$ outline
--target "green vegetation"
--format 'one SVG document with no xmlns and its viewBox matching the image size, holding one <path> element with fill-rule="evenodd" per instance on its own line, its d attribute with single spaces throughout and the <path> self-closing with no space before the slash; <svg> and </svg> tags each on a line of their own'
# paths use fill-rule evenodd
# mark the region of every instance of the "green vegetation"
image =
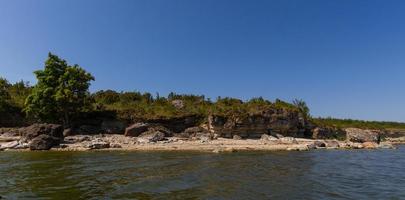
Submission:
<svg viewBox="0 0 405 200">
<path fill-rule="evenodd" d="M 111 90 L 103 90 L 90 94 L 89 90 L 90 82 L 94 80 L 93 76 L 77 65 L 71 66 L 64 60 L 50 53 L 43 70 L 34 72 L 38 80 L 37 84 L 33 88 L 26 82 L 22 81 L 12 84 L 0 77 L 0 126 L 5 125 L 4 121 L 10 120 L 22 122 L 35 121 L 62 123 L 67 126 L 79 116 L 94 116 L 94 114 L 114 113 L 114 117 L 131 121 L 137 119 L 162 119 L 175 118 L 195 115 L 205 119 L 210 114 L 222 116 L 235 116 L 240 118 L 252 115 L 261 115 L 280 110 L 287 110 L 300 113 L 314 125 L 326 127 L 343 128 L 351 127 L 375 129 L 405 129 L 405 123 L 389 122 L 373 122 L 347 119 L 319 118 L 312 118 L 308 106 L 303 100 L 297 99 L 290 103 L 277 99 L 272 102 L 261 97 L 253 98 L 247 101 L 226 97 L 218 97 L 215 102 L 203 95 L 181 94 L 171 93 L 164 97 L 157 94 L 135 92 L 119 92 Z M 27 113 L 25 117 L 21 113 Z"/>
<path fill-rule="evenodd" d="M 330 118 L 312 118 L 311 120 L 316 124 L 320 126 L 334 127 L 337 128 L 341 129 L 346 128 L 353 128 L 372 129 L 405 129 L 405 123 L 395 122 L 390 122 L 368 121 L 359 120 L 347 119 L 338 119 L 332 118 L 328 117 Z"/>
<path fill-rule="evenodd" d="M 39 70 L 34 72 L 39 82 L 34 87 L 32 92 L 26 100 L 25 106 L 25 110 L 27 114 L 45 121 L 62 121 L 65 126 L 69 126 L 70 120 L 73 116 L 81 112 L 86 111 L 86 108 L 90 108 L 89 93 L 88 89 L 91 81 L 95 78 L 77 65 L 69 66 L 66 61 L 50 53 L 45 65 L 44 70 Z"/>
</svg>

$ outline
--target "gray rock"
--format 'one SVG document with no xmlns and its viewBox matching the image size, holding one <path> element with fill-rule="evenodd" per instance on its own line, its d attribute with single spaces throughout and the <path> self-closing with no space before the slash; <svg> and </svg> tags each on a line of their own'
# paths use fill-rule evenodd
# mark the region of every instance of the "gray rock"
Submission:
<svg viewBox="0 0 405 200">
<path fill-rule="evenodd" d="M 282 137 L 284 138 L 280 138 L 278 141 L 283 144 L 298 144 L 297 140 L 295 138 L 291 137 Z"/>
<path fill-rule="evenodd" d="M 346 134 L 346 139 L 349 141 L 358 143 L 371 142 L 379 143 L 382 132 L 378 130 L 367 130 L 355 128 L 347 128 L 346 130 L 345 128 Z"/>
<path fill-rule="evenodd" d="M 19 144 L 19 142 L 17 141 L 13 141 L 11 142 L 3 143 L 0 147 L 2 149 L 12 149 L 18 146 Z"/>
<path fill-rule="evenodd" d="M 72 136 L 68 136 L 64 138 L 64 142 L 67 143 L 78 143 L 86 141 L 90 141 L 90 139 L 91 141 L 90 136 L 84 135 L 76 135 Z"/>
<path fill-rule="evenodd" d="M 233 138 L 235 140 L 241 140 L 242 138 L 242 137 L 238 135 L 234 135 Z"/>
<path fill-rule="evenodd" d="M 270 135 L 264 134 L 261 135 L 261 140 L 272 141 L 276 141 L 279 139 L 275 137 Z"/>
<path fill-rule="evenodd" d="M 61 125 L 53 124 L 34 124 L 28 127 L 20 128 L 20 132 L 23 141 L 30 141 L 40 135 L 46 135 L 59 139 L 61 142 L 64 138 L 63 133 L 63 128 Z"/>
<path fill-rule="evenodd" d="M 314 144 L 316 148 L 326 148 L 326 146 L 325 142 L 321 141 L 315 141 Z"/>
<path fill-rule="evenodd" d="M 60 144 L 60 140 L 59 138 L 44 134 L 43 134 L 34 138 L 29 144 L 30 151 L 31 150 L 48 150 L 55 146 L 59 145 Z"/>
<path fill-rule="evenodd" d="M 68 128 L 69 129 L 64 129 L 63 134 L 64 137 L 70 136 L 74 134 L 73 133 L 72 129 Z"/>
<path fill-rule="evenodd" d="M 307 151 L 311 149 L 306 145 L 300 145 L 298 146 L 290 147 L 285 150 L 289 151 Z"/>
<path fill-rule="evenodd" d="M 125 136 L 137 137 L 141 134 L 147 131 L 150 126 L 149 124 L 145 123 L 136 123 L 130 126 L 125 129 Z"/>
<path fill-rule="evenodd" d="M 325 141 L 327 149 L 328 148 L 339 148 L 340 146 L 339 142 L 337 141 Z"/>
<path fill-rule="evenodd" d="M 123 134 L 125 131 L 126 124 L 120 121 L 116 120 L 104 120 L 101 125 L 101 128 L 103 133 L 112 134 Z"/>
<path fill-rule="evenodd" d="M 163 132 L 159 131 L 158 131 L 150 130 L 152 131 L 148 131 L 143 133 L 138 137 L 145 139 L 146 139 L 150 142 L 154 142 L 161 141 L 165 139 L 165 134 Z"/>
<path fill-rule="evenodd" d="M 123 147 L 119 144 L 112 144 L 111 143 L 110 148 L 121 148 Z"/>
<path fill-rule="evenodd" d="M 91 149 L 99 149 L 110 148 L 110 143 L 104 141 L 99 139 L 96 139 L 91 141 L 86 145 L 84 146 Z"/>
<path fill-rule="evenodd" d="M 387 143 L 383 143 L 379 144 L 377 148 L 382 149 L 396 149 L 396 147 L 391 144 Z"/>
</svg>

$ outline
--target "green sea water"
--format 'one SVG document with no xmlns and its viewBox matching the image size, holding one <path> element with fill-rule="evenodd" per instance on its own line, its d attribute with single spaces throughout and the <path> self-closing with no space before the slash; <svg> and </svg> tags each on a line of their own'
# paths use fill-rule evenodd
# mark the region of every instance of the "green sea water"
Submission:
<svg viewBox="0 0 405 200">
<path fill-rule="evenodd" d="M 0 152 L 0 195 L 4 199 L 160 199 L 315 199 L 405 199 L 405 147 L 401 146 L 395 150 L 324 150 L 304 152 L 247 152 L 225 153 L 171 152 L 20 152 Z"/>
</svg>

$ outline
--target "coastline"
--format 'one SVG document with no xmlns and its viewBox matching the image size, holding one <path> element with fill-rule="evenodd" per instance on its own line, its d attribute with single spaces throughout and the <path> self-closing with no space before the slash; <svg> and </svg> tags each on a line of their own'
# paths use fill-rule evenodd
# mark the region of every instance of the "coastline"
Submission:
<svg viewBox="0 0 405 200">
<path fill-rule="evenodd" d="M 57 146 L 51 148 L 47 151 L 192 151 L 217 153 L 226 152 L 251 151 L 308 151 L 318 149 L 338 149 L 342 150 L 347 149 L 394 149 L 396 145 L 405 144 L 405 141 L 389 142 L 381 142 L 380 144 L 372 143 L 355 143 L 347 141 L 325 140 L 298 138 L 289 138 L 286 140 L 246 139 L 237 139 L 219 138 L 211 140 L 195 140 L 173 137 L 169 137 L 164 140 L 155 142 L 144 142 L 142 138 L 132 137 L 127 137 L 123 135 L 115 134 L 100 134 L 98 135 L 79 135 L 66 137 L 66 141 Z M 31 151 L 27 148 L 3 149 L 9 151 Z"/>
</svg>

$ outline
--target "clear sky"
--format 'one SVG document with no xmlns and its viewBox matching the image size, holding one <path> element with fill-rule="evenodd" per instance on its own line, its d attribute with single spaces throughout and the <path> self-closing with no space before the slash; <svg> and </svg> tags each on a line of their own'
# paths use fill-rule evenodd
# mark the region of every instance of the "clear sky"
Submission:
<svg viewBox="0 0 405 200">
<path fill-rule="evenodd" d="M 0 0 L 0 75 L 13 82 L 22 79 L 35 83 L 32 71 L 42 68 L 48 52 L 52 52 L 74 64 L 78 64 L 97 77 L 91 88 L 92 91 L 104 89 L 148 91 L 165 95 L 169 92 L 203 94 L 209 97 L 228 96 L 244 99 L 260 96 L 273 100 L 277 98 L 289 101 L 295 98 L 302 98 L 308 103 L 314 116 L 382 120 L 405 121 L 405 1 L 399 0 L 257 0 L 252 1 L 222 0 L 109 0 Z"/>
</svg>

